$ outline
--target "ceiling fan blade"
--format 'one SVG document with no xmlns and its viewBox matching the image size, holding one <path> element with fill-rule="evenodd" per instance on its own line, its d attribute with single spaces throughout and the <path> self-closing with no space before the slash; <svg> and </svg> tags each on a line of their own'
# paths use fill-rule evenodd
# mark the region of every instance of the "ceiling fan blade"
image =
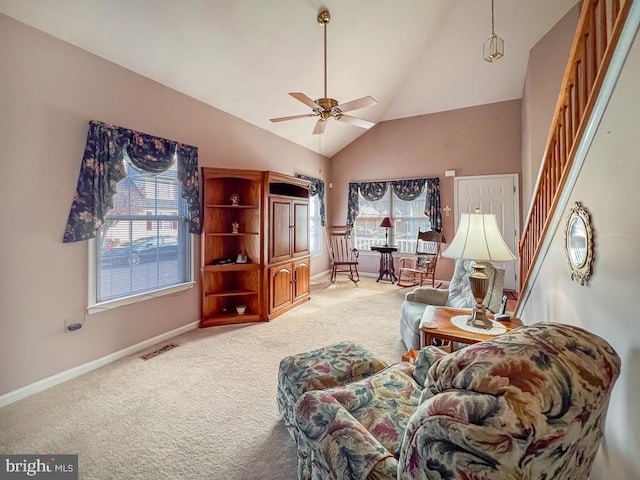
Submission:
<svg viewBox="0 0 640 480">
<path fill-rule="evenodd" d="M 315 102 L 310 98 L 304 94 L 299 92 L 291 92 L 293 93 L 289 93 L 289 95 L 308 106 L 313 109 L 322 109 L 322 107 Z"/>
<path fill-rule="evenodd" d="M 327 122 L 325 119 L 319 118 L 317 122 L 313 131 L 313 134 L 320 134 L 324 133 L 326 126 Z"/>
<path fill-rule="evenodd" d="M 304 115 L 299 115 L 283 117 L 274 118 L 268 119 L 272 122 L 279 122 L 297 119 L 318 116 L 315 114 L 302 114 Z"/>
<path fill-rule="evenodd" d="M 335 117 L 337 120 L 356 126 L 367 129 L 374 127 L 375 123 L 362 119 L 347 115 L 342 115 L 342 114 Z"/>
<path fill-rule="evenodd" d="M 364 97 L 341 104 L 336 107 L 342 112 L 346 112 L 366 107 L 376 105 L 377 101 L 370 96 Z"/>
</svg>

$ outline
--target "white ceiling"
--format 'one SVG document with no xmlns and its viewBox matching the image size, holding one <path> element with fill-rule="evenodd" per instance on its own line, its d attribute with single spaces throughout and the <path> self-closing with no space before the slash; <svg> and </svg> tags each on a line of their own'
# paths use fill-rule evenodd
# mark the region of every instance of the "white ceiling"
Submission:
<svg viewBox="0 0 640 480">
<path fill-rule="evenodd" d="M 328 95 L 342 103 L 371 94 L 379 104 L 349 113 L 375 122 L 521 98 L 529 50 L 576 2 L 576 0 L 495 0 L 495 31 L 505 42 L 505 57 L 491 64 L 482 59 L 482 44 L 491 32 L 491 0 L 35 0 L 0 0 L 0 11 L 23 22 L 314 151 L 330 157 L 367 131 L 332 119 L 320 139 L 312 133 L 315 117 L 272 124 L 268 118 L 309 113 L 310 108 L 288 96 L 287 92 L 302 92 L 314 99 L 323 96 L 323 30 L 316 20 L 319 9 L 327 7 L 332 17 L 328 27 Z"/>
</svg>

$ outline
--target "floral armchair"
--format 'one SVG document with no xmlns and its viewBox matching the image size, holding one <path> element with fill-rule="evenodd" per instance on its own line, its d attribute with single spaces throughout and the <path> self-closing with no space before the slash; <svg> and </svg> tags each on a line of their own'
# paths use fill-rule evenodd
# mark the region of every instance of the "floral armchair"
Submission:
<svg viewBox="0 0 640 480">
<path fill-rule="evenodd" d="M 610 393 L 620 370 L 620 358 L 605 340 L 578 327 L 552 323 L 542 323 L 520 328 L 450 354 L 429 346 L 422 349 L 414 365 L 399 363 L 360 381 L 325 390 L 309 391 L 302 395 L 295 406 L 300 479 L 464 479 L 483 480 L 544 479 L 583 480 L 587 478 L 602 435 Z"/>
</svg>

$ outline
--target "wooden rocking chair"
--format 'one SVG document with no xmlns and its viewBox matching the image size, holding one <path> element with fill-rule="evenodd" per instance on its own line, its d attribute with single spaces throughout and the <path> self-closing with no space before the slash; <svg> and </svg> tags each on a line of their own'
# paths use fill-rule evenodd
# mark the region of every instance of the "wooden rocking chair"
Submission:
<svg viewBox="0 0 640 480">
<path fill-rule="evenodd" d="M 349 227 L 345 225 L 340 226 L 327 226 L 327 233 L 328 251 L 332 270 L 330 279 L 332 283 L 335 283 L 337 273 L 348 273 L 350 280 L 355 283 L 359 281 L 359 274 L 357 270 L 359 251 L 351 246 L 351 232 Z"/>
<path fill-rule="evenodd" d="M 422 286 L 426 279 L 431 278 L 431 287 L 435 287 L 435 270 L 439 253 L 442 236 L 441 232 L 431 231 L 424 232 L 418 231 L 415 256 L 411 257 L 404 257 L 399 259 L 399 263 L 400 267 L 399 272 L 398 286 L 404 287 L 408 287 L 417 285 Z"/>
</svg>

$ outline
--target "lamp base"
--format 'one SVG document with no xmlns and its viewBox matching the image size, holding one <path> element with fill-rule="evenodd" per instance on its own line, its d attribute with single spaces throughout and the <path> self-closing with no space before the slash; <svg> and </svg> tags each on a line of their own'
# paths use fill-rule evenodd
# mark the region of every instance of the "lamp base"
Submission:
<svg viewBox="0 0 640 480">
<path fill-rule="evenodd" d="M 483 305 L 476 305 L 471 316 L 467 319 L 467 325 L 472 326 L 476 328 L 487 329 L 487 330 L 493 328 L 493 323 L 486 315 L 486 310 Z"/>
<path fill-rule="evenodd" d="M 473 314 L 466 323 L 469 325 L 477 328 L 488 329 L 493 327 L 493 322 L 486 317 L 486 310 L 483 304 L 484 299 L 487 293 L 489 281 L 488 277 L 484 272 L 486 265 L 480 262 L 475 262 L 473 266 L 474 270 L 469 276 L 469 282 L 472 294 L 476 302 Z"/>
</svg>

